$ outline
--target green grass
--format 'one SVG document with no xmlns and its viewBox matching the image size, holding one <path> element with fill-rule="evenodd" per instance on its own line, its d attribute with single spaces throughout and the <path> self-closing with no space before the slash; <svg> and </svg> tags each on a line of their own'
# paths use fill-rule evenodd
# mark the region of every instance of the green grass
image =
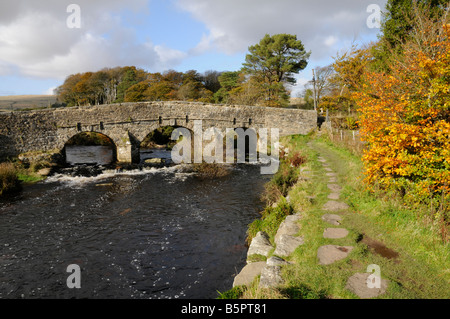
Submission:
<svg viewBox="0 0 450 319">
<path fill-rule="evenodd" d="M 259 231 L 263 231 L 267 233 L 272 244 L 274 243 L 274 238 L 279 227 L 283 220 L 289 215 L 294 213 L 292 206 L 287 202 L 285 198 L 282 198 L 278 204 L 274 207 L 266 207 L 262 213 L 262 217 L 256 220 L 249 226 L 248 233 L 248 237 L 247 241 L 250 242 L 252 238 L 256 236 Z"/>
<path fill-rule="evenodd" d="M 25 184 L 31 184 L 45 179 L 45 177 L 38 175 L 34 173 L 21 172 L 17 174 L 19 181 L 20 181 Z"/>
<path fill-rule="evenodd" d="M 345 288 L 348 278 L 356 273 L 366 273 L 368 264 L 376 264 L 380 266 L 382 278 L 389 280 L 387 292 L 377 297 L 383 299 L 421 299 L 450 298 L 450 244 L 443 242 L 435 226 L 420 218 L 420 212 L 405 207 L 397 197 L 391 194 L 373 193 L 367 191 L 362 181 L 362 164 L 359 158 L 346 149 L 334 146 L 326 138 L 310 136 L 290 136 L 280 141 L 292 150 L 298 150 L 309 159 L 302 167 L 301 178 L 289 191 L 291 206 L 302 214 L 300 235 L 304 238 L 305 243 L 295 250 L 289 258 L 294 264 L 283 267 L 284 286 L 269 292 L 258 289 L 256 280 L 251 287 L 241 289 L 238 298 L 338 298 L 348 299 L 359 298 Z M 317 161 L 319 154 L 326 158 L 333 171 L 337 173 L 337 181 L 343 187 L 340 200 L 346 202 L 351 208 L 339 214 L 343 217 L 342 226 L 349 230 L 349 235 L 342 239 L 323 239 L 324 228 L 331 227 L 320 218 L 326 212 L 321 209 L 331 191 L 327 188 L 328 178 L 323 166 Z M 317 252 L 319 247 L 327 244 L 349 245 L 355 247 L 347 258 L 329 265 L 318 265 Z M 382 243 L 399 254 L 396 259 L 389 259 L 376 253 L 361 240 L 364 236 Z"/>
</svg>

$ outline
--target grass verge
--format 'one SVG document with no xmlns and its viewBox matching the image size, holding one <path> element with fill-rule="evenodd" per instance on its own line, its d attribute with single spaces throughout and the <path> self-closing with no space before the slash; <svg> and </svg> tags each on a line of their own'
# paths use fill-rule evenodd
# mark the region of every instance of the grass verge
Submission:
<svg viewBox="0 0 450 319">
<path fill-rule="evenodd" d="M 326 137 L 304 136 L 289 136 L 280 141 L 292 151 L 297 151 L 307 158 L 307 162 L 299 168 L 299 179 L 288 191 L 292 208 L 302 214 L 300 233 L 306 243 L 297 248 L 288 259 L 293 265 L 283 266 L 283 276 L 285 283 L 277 289 L 258 289 L 258 277 L 250 287 L 236 287 L 220 297 L 260 299 L 275 298 L 353 299 L 358 297 L 345 288 L 348 278 L 356 273 L 366 273 L 368 265 L 375 264 L 380 266 L 382 278 L 390 280 L 387 292 L 377 297 L 383 299 L 450 299 L 450 244 L 442 241 L 438 231 L 434 225 L 428 224 L 419 218 L 420 212 L 406 207 L 398 200 L 389 194 L 373 193 L 366 190 L 362 181 L 362 164 L 360 158 L 343 148 L 334 146 Z M 336 181 L 343 187 L 340 200 L 345 202 L 351 207 L 339 214 L 343 217 L 342 226 L 349 230 L 349 235 L 341 239 L 328 239 L 323 237 L 323 231 L 330 226 L 320 218 L 326 213 L 321 207 L 327 202 L 330 191 L 327 186 L 329 178 L 323 166 L 318 160 L 319 155 L 326 158 L 330 168 L 336 173 Z M 353 250 L 347 258 L 329 265 L 319 265 L 316 252 L 321 245 L 332 244 L 354 246 Z M 384 248 L 393 255 L 386 254 L 380 247 Z"/>
</svg>

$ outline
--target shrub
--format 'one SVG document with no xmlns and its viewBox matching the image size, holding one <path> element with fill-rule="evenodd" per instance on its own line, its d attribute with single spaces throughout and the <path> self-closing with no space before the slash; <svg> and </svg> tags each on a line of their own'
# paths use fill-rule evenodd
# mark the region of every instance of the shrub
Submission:
<svg viewBox="0 0 450 319">
<path fill-rule="evenodd" d="M 306 157 L 302 156 L 299 152 L 297 152 L 293 154 L 287 159 L 290 164 L 294 167 L 298 167 L 305 163 L 306 161 Z"/>
<path fill-rule="evenodd" d="M 368 146 L 363 155 L 367 183 L 372 186 L 378 185 L 387 190 L 395 189 L 405 196 L 404 200 L 409 204 L 413 202 L 431 207 L 430 216 L 434 215 L 446 221 L 450 219 L 448 215 L 444 218 L 435 210 L 450 199 L 450 106 L 449 102 L 450 96 L 450 27 L 437 20 L 428 20 L 424 18 L 411 35 L 411 39 L 402 44 L 402 54 L 393 55 L 389 65 L 389 72 L 368 69 L 361 73 L 362 83 L 353 96 L 359 107 L 361 114 L 359 122 L 361 129 L 361 136 Z"/>
<path fill-rule="evenodd" d="M 17 171 L 13 164 L 11 163 L 0 163 L 0 196 L 1 196 L 7 193 L 18 190 L 20 187 L 20 182 L 18 178 Z"/>
</svg>

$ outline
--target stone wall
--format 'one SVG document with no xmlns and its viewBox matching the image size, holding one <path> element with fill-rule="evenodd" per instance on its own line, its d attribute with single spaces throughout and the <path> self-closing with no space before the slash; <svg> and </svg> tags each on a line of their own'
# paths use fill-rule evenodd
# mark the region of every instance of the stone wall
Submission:
<svg viewBox="0 0 450 319">
<path fill-rule="evenodd" d="M 241 127 L 250 128 L 278 128 L 281 136 L 296 134 L 306 134 L 317 128 L 317 115 L 315 111 L 293 109 L 271 108 L 252 106 L 223 105 L 187 102 L 145 102 L 51 109 L 21 112 L 0 113 L 0 158 L 16 156 L 21 153 L 29 151 L 63 149 L 66 142 L 73 136 L 84 131 L 93 131 L 105 134 L 116 143 L 118 160 L 127 161 L 143 139 L 152 131 L 160 126 L 171 125 L 183 126 L 192 130 L 195 120 L 202 120 L 203 130 L 213 126 L 220 129 Z"/>
</svg>

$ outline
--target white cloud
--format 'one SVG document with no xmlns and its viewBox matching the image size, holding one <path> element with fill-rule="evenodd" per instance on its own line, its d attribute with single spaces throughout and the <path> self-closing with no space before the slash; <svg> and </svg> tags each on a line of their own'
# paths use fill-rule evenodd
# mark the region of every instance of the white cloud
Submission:
<svg viewBox="0 0 450 319">
<path fill-rule="evenodd" d="M 331 47 L 337 43 L 338 42 L 338 38 L 332 35 L 330 36 L 329 36 L 325 39 L 324 44 L 329 47 Z"/>
<path fill-rule="evenodd" d="M 54 90 L 57 88 L 54 86 L 49 88 L 41 94 L 45 95 L 54 95 Z"/>
<path fill-rule="evenodd" d="M 377 32 L 367 27 L 366 22 L 368 14 L 366 11 L 368 4 L 377 3 L 383 8 L 387 0 L 342 0 L 338 1 L 328 0 L 307 1 L 303 0 L 282 0 L 278 1 L 266 0 L 178 0 L 179 7 L 189 12 L 198 20 L 204 23 L 209 30 L 209 34 L 204 35 L 196 50 L 197 55 L 202 50 L 208 50 L 215 49 L 230 54 L 246 51 L 249 45 L 255 44 L 266 34 L 286 33 L 295 34 L 304 44 L 307 51 L 312 50 L 311 58 L 318 60 L 336 53 L 334 47 L 339 39 L 357 39 L 360 35 Z"/>
<path fill-rule="evenodd" d="M 213 52 L 230 54 L 245 53 L 249 45 L 255 44 L 266 34 L 287 33 L 296 34 L 304 44 L 307 51 L 312 50 L 310 66 L 335 54 L 337 50 L 361 35 L 366 35 L 377 31 L 366 26 L 367 6 L 372 3 L 378 3 L 382 8 L 387 0 L 318 0 L 314 1 L 298 0 L 174 0 L 178 7 L 206 26 L 202 36 L 197 34 L 191 36 L 201 36 L 201 40 L 193 47 L 185 52 L 157 43 L 152 43 L 150 38 L 144 41 L 139 39 L 137 30 L 133 29 L 127 18 L 145 19 L 149 9 L 150 0 L 80 0 L 74 1 L 81 7 L 82 29 L 70 29 L 65 25 L 68 14 L 65 9 L 74 0 L 15 0 L 0 2 L 0 75 L 16 74 L 40 78 L 54 78 L 62 80 L 70 74 L 98 70 L 105 67 L 132 65 L 145 68 L 154 72 L 173 68 L 193 56 L 200 56 L 207 52 Z M 189 30 L 180 30 L 180 36 L 187 36 Z M 124 12 L 132 13 L 127 16 Z"/>
<path fill-rule="evenodd" d="M 77 1 L 81 9 L 82 28 L 78 29 L 69 29 L 66 24 L 67 17 L 72 13 L 66 13 L 66 8 L 72 1 L 49 0 L 37 1 L 18 0 L 0 4 L 0 75 L 10 74 L 12 68 L 21 75 L 42 78 L 56 78 L 61 80 L 70 74 L 97 70 L 108 67 L 132 65 L 161 71 L 178 63 L 184 58 L 185 53 L 162 46 L 155 46 L 149 42 L 143 43 L 138 40 L 136 35 L 137 31 L 128 26 L 121 15 L 124 11 L 141 14 L 147 11 L 148 0 L 129 0 L 125 2 L 117 0 L 99 0 L 93 1 L 81 0 Z"/>
</svg>

